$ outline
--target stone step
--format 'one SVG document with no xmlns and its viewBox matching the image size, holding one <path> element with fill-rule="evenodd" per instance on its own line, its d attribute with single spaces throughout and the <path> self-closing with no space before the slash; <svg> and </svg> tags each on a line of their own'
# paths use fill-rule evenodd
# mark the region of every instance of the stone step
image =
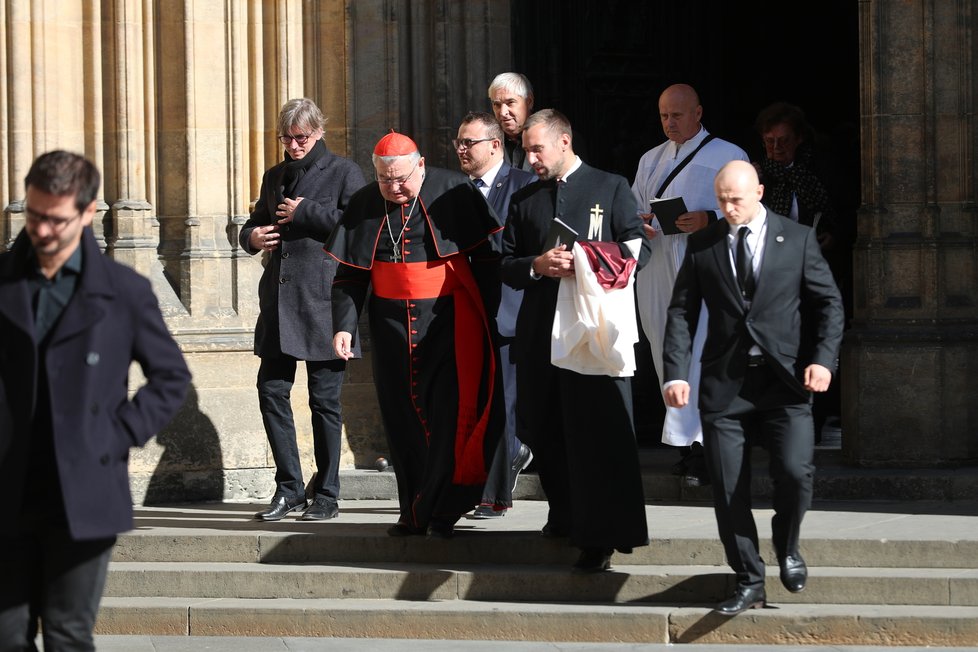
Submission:
<svg viewBox="0 0 978 652">
<path fill-rule="evenodd" d="M 814 496 L 822 500 L 891 500 L 895 501 L 942 500 L 978 500 L 978 467 L 964 467 L 952 469 L 870 469 L 854 467 L 846 463 L 840 450 L 829 448 L 816 449 L 815 462 Z M 710 487 L 686 487 L 679 476 L 672 475 L 671 467 L 679 459 L 676 450 L 669 447 L 655 447 L 640 450 L 644 494 L 648 502 L 711 502 Z M 396 499 L 396 487 L 392 469 L 381 472 L 370 469 L 348 469 L 340 471 L 341 496 L 346 499 Z M 771 495 L 771 482 L 767 475 L 767 454 L 761 447 L 754 447 L 752 492 L 757 498 Z M 519 476 L 514 498 L 524 500 L 545 500 L 536 472 L 527 472 Z"/>
<path fill-rule="evenodd" d="M 129 562 L 112 562 L 104 595 L 118 597 L 251 598 L 410 600 L 452 600 L 544 602 L 711 604 L 721 601 L 733 592 L 733 577 L 725 566 L 618 565 L 615 557 L 613 572 L 590 575 L 573 574 L 566 565 L 479 565 L 461 566 L 425 564 L 296 564 Z M 768 569 L 768 597 L 777 603 L 978 606 L 978 569 L 867 569 L 835 567 L 811 567 L 809 586 L 801 594 L 790 594 L 779 583 L 776 566 Z"/>
<path fill-rule="evenodd" d="M 97 624 L 97 634 L 127 635 L 305 637 L 360 637 L 456 640 L 489 640 L 768 645 L 785 644 L 927 646 L 978 646 L 978 607 L 803 604 L 777 603 L 730 618 L 721 616 L 702 605 L 595 604 L 482 602 L 471 600 L 431 601 L 403 601 L 348 599 L 222 599 L 105 597 Z"/>
<path fill-rule="evenodd" d="M 579 552 L 564 541 L 546 539 L 535 533 L 474 532 L 458 535 L 449 541 L 414 538 L 393 538 L 385 536 L 383 527 L 366 528 L 363 534 L 334 533 L 226 535 L 173 535 L 162 538 L 121 534 L 113 556 L 116 561 L 147 562 L 257 562 L 273 564 L 318 563 L 359 563 L 370 564 L 394 562 L 440 564 L 572 564 Z M 806 539 L 802 540 L 805 559 L 813 566 L 838 565 L 859 568 L 978 568 L 978 541 L 906 541 L 883 539 Z M 679 539 L 653 539 L 648 546 L 637 548 L 629 555 L 615 554 L 615 565 L 686 564 L 722 565 L 725 559 L 722 546 L 717 539 L 683 538 Z M 763 558 L 774 561 L 776 557 L 770 539 L 761 541 Z"/>
<path fill-rule="evenodd" d="M 809 586 L 802 594 L 787 594 L 769 567 L 769 607 L 724 619 L 709 608 L 732 591 L 733 576 L 724 561 L 711 506 L 697 503 L 647 505 L 652 543 L 628 555 L 615 554 L 612 573 L 583 577 L 569 572 L 577 551 L 564 542 L 539 536 L 548 509 L 544 501 L 521 500 L 502 518 L 485 521 L 463 518 L 454 539 L 392 538 L 385 533 L 399 511 L 393 500 L 342 500 L 338 519 L 320 523 L 301 522 L 294 515 L 273 524 L 252 520 L 257 504 L 229 503 L 136 508 L 136 530 L 120 537 L 111 566 L 98 628 L 101 634 L 152 636 L 330 637 L 419 638 L 449 640 L 579 641 L 764 645 L 786 644 L 978 646 L 978 505 L 973 502 L 817 502 L 804 521 L 802 548 L 812 570 Z M 765 558 L 774 560 L 770 542 L 771 509 L 759 500 L 755 512 Z"/>
<path fill-rule="evenodd" d="M 227 503 L 136 509 L 136 530 L 120 536 L 114 555 L 115 561 L 144 562 L 381 563 L 570 565 L 578 553 L 563 540 L 545 539 L 538 534 L 546 518 L 547 504 L 539 501 L 518 501 L 505 517 L 492 520 L 461 519 L 454 538 L 446 541 L 421 537 L 394 538 L 386 535 L 386 529 L 397 517 L 397 502 L 342 500 L 339 518 L 326 522 L 301 522 L 292 517 L 271 524 L 252 520 L 257 504 Z M 974 503 L 923 502 L 911 503 L 816 503 L 806 517 L 802 532 L 802 553 L 812 567 L 978 568 L 978 506 Z M 615 555 L 615 565 L 724 565 L 724 553 L 717 537 L 713 509 L 707 505 L 648 505 L 645 509 L 651 536 L 650 545 L 636 548 L 633 555 Z M 760 505 L 754 511 L 762 543 L 762 555 L 770 561 L 776 559 L 770 541 L 771 508 Z"/>
</svg>

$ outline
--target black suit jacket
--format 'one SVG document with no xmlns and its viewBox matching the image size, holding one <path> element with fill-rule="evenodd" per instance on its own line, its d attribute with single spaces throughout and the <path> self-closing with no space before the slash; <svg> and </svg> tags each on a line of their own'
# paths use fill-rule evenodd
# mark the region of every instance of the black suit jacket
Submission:
<svg viewBox="0 0 978 652">
<path fill-rule="evenodd" d="M 579 233 L 578 240 L 593 240 L 623 243 L 637 238 L 641 243 L 638 265 L 644 265 L 650 254 L 649 241 L 644 236 L 635 198 L 623 177 L 582 164 L 559 189 L 555 180 L 535 182 L 517 192 L 511 199 L 510 210 L 503 236 L 502 279 L 508 286 L 525 290 L 516 325 L 516 338 L 511 347 L 514 360 L 521 362 L 532 356 L 537 364 L 549 364 L 551 334 L 559 284 L 559 279 L 549 278 L 533 279 L 530 274 L 533 260 L 542 253 L 552 220 L 557 216 Z M 591 217 L 599 213 L 601 225 L 600 234 L 591 230 Z M 626 249 L 622 254 L 631 257 Z"/>
<path fill-rule="evenodd" d="M 518 190 L 528 185 L 536 180 L 536 175 L 521 169 L 515 168 L 505 161 L 500 168 L 487 195 L 487 200 L 499 219 L 500 225 L 504 223 L 508 215 L 509 206 L 512 195 Z M 493 235 L 495 242 L 501 246 L 502 230 Z"/>
<path fill-rule="evenodd" d="M 536 178 L 535 174 L 513 167 L 504 161 L 497 174 L 486 198 L 502 225 L 507 216 L 512 195 L 517 191 L 533 182 Z M 502 287 L 500 295 L 499 304 L 496 314 L 496 322 L 500 335 L 511 337 L 515 335 L 515 325 L 522 297 L 522 292 L 506 287 Z M 497 250 L 501 250 L 503 232 L 501 230 L 493 234 L 492 239 L 494 245 Z"/>
<path fill-rule="evenodd" d="M 129 447 L 142 445 L 167 424 L 183 403 L 190 375 L 179 348 L 168 331 L 148 279 L 101 254 L 90 227 L 82 235 L 83 267 L 73 295 L 48 337 L 46 365 L 55 458 L 69 530 L 75 540 L 106 538 L 132 528 L 132 505 L 128 475 Z M 13 426 L 0 428 L 0 496 L 16 509 L 36 491 L 26 473 L 33 417 L 38 398 L 36 388 L 40 364 L 25 263 L 32 244 L 23 230 L 8 253 L 0 254 L 0 405 L 0 426 L 7 419 Z M 146 380 L 131 399 L 128 394 L 129 367 L 133 360 L 139 364 Z"/>
<path fill-rule="evenodd" d="M 702 300 L 709 311 L 707 335 L 702 360 L 699 405 L 702 412 L 721 412 L 728 406 L 741 388 L 746 371 L 748 351 L 755 342 L 773 365 L 780 378 L 804 400 L 810 395 L 803 387 L 803 370 L 813 362 L 835 371 L 842 337 L 844 320 L 841 298 L 813 230 L 768 210 L 766 240 L 752 303 L 748 307 L 741 297 L 730 260 L 728 241 L 729 226 L 726 220 L 721 220 L 690 236 L 684 261 L 678 275 L 669 309 L 664 346 L 665 381 L 688 379 L 692 342 Z"/>
</svg>

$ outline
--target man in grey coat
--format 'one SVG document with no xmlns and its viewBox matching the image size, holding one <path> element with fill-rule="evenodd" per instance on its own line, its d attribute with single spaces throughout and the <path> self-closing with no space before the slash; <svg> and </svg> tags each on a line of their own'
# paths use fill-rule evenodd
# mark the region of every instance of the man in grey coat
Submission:
<svg viewBox="0 0 978 652">
<path fill-rule="evenodd" d="M 339 220 L 351 195 L 366 183 L 361 171 L 353 161 L 332 154 L 322 141 L 325 120 L 319 108 L 310 99 L 300 98 L 285 103 L 278 118 L 279 139 L 285 146 L 285 159 L 265 173 L 258 201 L 239 237 L 241 246 L 251 254 L 263 252 L 265 268 L 259 284 L 260 312 L 255 333 L 255 354 L 262 357 L 257 382 L 261 415 L 276 466 L 276 488 L 269 507 L 254 516 L 263 521 L 275 521 L 307 505 L 290 397 L 298 359 L 306 362 L 316 467 L 313 502 L 303 513 L 302 520 L 325 520 L 338 516 L 341 421 L 340 394 L 346 363 L 333 354 L 330 291 L 337 263 L 323 251 L 323 244 Z"/>
</svg>

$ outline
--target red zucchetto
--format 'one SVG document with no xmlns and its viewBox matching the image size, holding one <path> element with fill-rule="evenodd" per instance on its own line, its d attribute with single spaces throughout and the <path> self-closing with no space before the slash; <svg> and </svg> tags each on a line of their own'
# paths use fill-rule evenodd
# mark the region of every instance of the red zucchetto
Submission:
<svg viewBox="0 0 978 652">
<path fill-rule="evenodd" d="M 393 130 L 380 139 L 374 149 L 374 154 L 379 157 L 402 156 L 411 154 L 418 151 L 416 143 L 410 138 L 402 134 L 396 133 Z"/>
</svg>

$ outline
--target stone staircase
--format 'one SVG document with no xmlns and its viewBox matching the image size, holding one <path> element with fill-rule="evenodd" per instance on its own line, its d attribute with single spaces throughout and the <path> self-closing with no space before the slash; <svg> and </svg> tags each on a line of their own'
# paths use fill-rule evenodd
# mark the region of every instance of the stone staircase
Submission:
<svg viewBox="0 0 978 652">
<path fill-rule="evenodd" d="M 547 511 L 532 473 L 520 477 L 517 506 L 503 518 L 490 521 L 462 519 L 454 539 L 390 538 L 384 533 L 397 514 L 391 473 L 350 471 L 343 475 L 344 496 L 339 519 L 324 523 L 303 523 L 290 518 L 271 525 L 250 520 L 258 504 L 225 503 L 137 508 L 136 530 L 119 538 L 96 630 L 102 634 L 225 636 L 291 636 L 602 642 L 978 646 L 978 504 L 967 493 L 978 473 L 973 470 L 937 473 L 830 471 L 832 465 L 822 460 L 821 494 L 803 529 L 803 552 L 812 571 L 808 588 L 801 594 L 786 593 L 771 568 L 767 585 L 769 607 L 725 619 L 709 608 L 732 591 L 732 577 L 725 563 L 705 489 L 687 490 L 661 468 L 646 469 L 650 546 L 613 558 L 613 572 L 587 577 L 569 572 L 577 552 L 563 543 L 538 536 Z M 770 511 L 763 501 L 764 481 L 759 479 L 756 518 L 770 559 Z M 862 492 L 914 494 L 919 500 L 840 500 L 862 485 Z M 946 501 L 949 486 L 967 499 Z"/>
</svg>

